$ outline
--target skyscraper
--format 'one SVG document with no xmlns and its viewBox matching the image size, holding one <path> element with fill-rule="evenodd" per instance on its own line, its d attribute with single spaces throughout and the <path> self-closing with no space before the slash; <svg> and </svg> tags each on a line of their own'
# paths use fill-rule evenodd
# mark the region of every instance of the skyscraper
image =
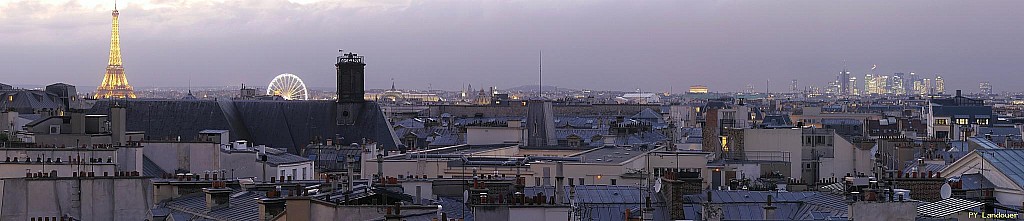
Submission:
<svg viewBox="0 0 1024 221">
<path fill-rule="evenodd" d="M 117 98 L 136 98 L 132 86 L 130 86 L 126 78 L 122 64 L 121 53 L 119 43 L 119 25 L 118 18 L 119 14 L 115 4 L 115 8 L 112 12 L 112 27 L 110 48 L 108 64 L 103 80 L 93 97 L 94 99 Z"/>
<path fill-rule="evenodd" d="M 865 78 L 864 79 L 864 94 L 867 95 L 876 93 L 876 90 L 874 80 L 872 74 L 866 74 Z"/>
<path fill-rule="evenodd" d="M 989 95 L 993 94 L 992 89 L 992 87 L 990 83 L 986 81 L 979 83 L 979 86 L 981 94 L 985 95 Z"/>
<path fill-rule="evenodd" d="M 797 79 L 793 79 L 791 82 L 791 92 L 795 93 L 799 92 L 798 80 Z"/>
<path fill-rule="evenodd" d="M 939 94 L 944 94 L 945 91 L 944 82 L 943 78 L 941 76 L 937 76 L 935 79 L 935 92 Z"/>
<path fill-rule="evenodd" d="M 890 92 L 897 95 L 902 95 L 907 94 L 905 83 L 906 82 L 905 80 L 904 73 L 895 73 L 891 80 L 891 90 Z"/>
<path fill-rule="evenodd" d="M 861 92 L 860 92 L 856 77 L 852 77 L 849 79 L 850 95 L 860 95 Z"/>
<path fill-rule="evenodd" d="M 926 78 L 922 80 L 922 85 L 923 85 L 922 89 L 921 94 L 934 94 L 934 88 L 932 85 L 932 80 L 928 78 Z"/>
<path fill-rule="evenodd" d="M 850 72 L 844 67 L 843 71 L 841 71 L 839 75 L 837 80 L 839 88 L 839 94 L 842 95 L 850 95 L 852 92 L 850 85 Z"/>
</svg>

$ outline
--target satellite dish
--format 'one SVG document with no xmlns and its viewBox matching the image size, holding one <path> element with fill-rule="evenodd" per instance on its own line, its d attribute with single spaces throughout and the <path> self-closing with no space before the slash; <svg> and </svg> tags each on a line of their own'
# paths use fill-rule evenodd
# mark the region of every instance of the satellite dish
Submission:
<svg viewBox="0 0 1024 221">
<path fill-rule="evenodd" d="M 655 191 L 660 193 L 661 190 L 663 185 L 662 182 L 661 178 L 657 179 L 654 185 Z"/>
<path fill-rule="evenodd" d="M 951 197 L 952 190 L 950 185 L 948 184 L 950 183 L 945 183 L 940 189 L 940 195 L 942 199 L 947 199 Z"/>
</svg>

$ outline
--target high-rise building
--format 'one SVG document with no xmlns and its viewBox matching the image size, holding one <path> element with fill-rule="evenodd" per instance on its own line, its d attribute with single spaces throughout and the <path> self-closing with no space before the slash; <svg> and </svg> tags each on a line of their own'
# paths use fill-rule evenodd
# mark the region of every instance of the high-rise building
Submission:
<svg viewBox="0 0 1024 221">
<path fill-rule="evenodd" d="M 943 78 L 941 76 L 937 76 L 935 79 L 935 92 L 939 94 L 944 94 L 945 91 L 944 82 Z"/>
<path fill-rule="evenodd" d="M 890 82 L 891 80 L 890 76 L 882 75 L 878 75 L 880 76 L 876 76 L 874 80 L 875 80 L 876 94 L 891 94 L 892 90 Z"/>
<path fill-rule="evenodd" d="M 795 93 L 799 92 L 799 88 L 798 81 L 797 79 L 793 79 L 791 82 L 791 92 Z"/>
<path fill-rule="evenodd" d="M 866 74 L 865 78 L 864 79 L 864 94 L 866 95 L 875 94 L 876 90 L 875 86 L 874 77 L 870 74 Z"/>
<path fill-rule="evenodd" d="M 112 27 L 108 65 L 102 82 L 93 96 L 94 99 L 117 98 L 136 98 L 132 86 L 130 86 L 126 78 L 122 64 L 121 52 L 119 44 L 119 23 L 118 21 L 119 13 L 116 7 L 112 12 Z"/>
<path fill-rule="evenodd" d="M 849 80 L 849 85 L 851 92 L 850 90 L 850 95 L 860 95 L 861 91 L 857 88 L 859 88 L 856 77 L 851 77 Z"/>
<path fill-rule="evenodd" d="M 840 84 L 836 81 L 832 81 L 828 83 L 828 87 L 825 90 L 825 94 L 834 95 L 841 95 L 841 91 L 840 93 L 841 88 Z"/>
<path fill-rule="evenodd" d="M 981 81 L 979 85 L 980 91 L 981 93 L 985 95 L 989 95 L 993 94 L 992 89 L 992 87 L 990 83 L 986 81 L 982 82 Z"/>
<path fill-rule="evenodd" d="M 844 66 L 844 70 L 840 72 L 840 73 L 837 80 L 839 89 L 839 94 L 842 95 L 850 95 L 852 91 L 850 87 L 850 82 L 849 84 L 850 76 L 850 72 L 846 70 Z"/>
<path fill-rule="evenodd" d="M 899 95 L 903 95 L 907 94 L 905 83 L 904 73 L 895 73 L 892 78 L 891 81 L 891 91 L 889 91 L 893 94 Z"/>
<path fill-rule="evenodd" d="M 922 80 L 922 90 L 921 94 L 934 94 L 934 88 L 932 85 L 932 80 L 928 78 L 926 78 Z"/>
</svg>

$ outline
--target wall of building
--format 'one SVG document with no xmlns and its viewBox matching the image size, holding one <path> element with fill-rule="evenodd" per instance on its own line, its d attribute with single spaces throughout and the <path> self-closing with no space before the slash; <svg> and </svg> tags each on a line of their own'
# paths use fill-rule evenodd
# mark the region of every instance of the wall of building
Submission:
<svg viewBox="0 0 1024 221">
<path fill-rule="evenodd" d="M 486 205 L 482 206 L 477 206 L 473 207 L 474 220 L 519 220 L 542 221 L 556 221 L 569 220 L 569 216 L 570 208 L 567 206 L 518 206 L 496 205 Z"/>
<path fill-rule="evenodd" d="M 515 143 L 523 143 L 523 140 L 526 135 L 523 128 L 501 127 L 466 127 L 467 132 L 466 139 L 468 145 L 485 145 L 492 144 Z"/>
<path fill-rule="evenodd" d="M 377 220 L 386 215 L 388 206 L 362 205 L 351 205 L 339 206 L 306 199 L 300 199 L 296 198 L 287 200 L 286 205 L 286 215 L 277 221 L 293 220 Z M 400 213 L 404 215 L 411 214 L 422 214 L 437 210 L 437 206 L 403 206 Z"/>
<path fill-rule="evenodd" d="M 871 171 L 872 162 L 870 149 L 862 149 L 858 148 L 852 143 L 838 135 L 834 135 L 834 158 L 821 158 L 821 166 L 819 172 L 819 177 L 823 178 L 842 177 L 848 173 L 853 174 L 862 172 L 867 173 Z"/>
<path fill-rule="evenodd" d="M 312 161 L 303 162 L 294 164 L 279 165 L 276 167 L 277 171 L 277 176 L 292 176 L 292 180 L 311 180 L 316 179 L 315 172 L 313 169 L 314 165 Z"/>
<path fill-rule="evenodd" d="M 849 208 L 849 216 L 850 220 L 880 220 L 903 221 L 911 221 L 916 220 L 917 213 L 908 211 L 916 211 L 917 209 L 918 202 L 886 202 L 882 203 L 878 202 L 872 202 L 862 201 L 853 203 Z"/>
<path fill-rule="evenodd" d="M 802 165 L 800 155 L 802 151 L 802 130 L 798 129 L 744 129 L 744 149 L 748 152 L 746 155 L 748 159 L 755 155 L 749 152 L 776 152 L 789 153 L 790 170 L 788 175 L 797 180 L 802 178 L 800 165 Z"/>
<path fill-rule="evenodd" d="M 220 161 L 222 166 L 220 169 L 225 170 L 230 177 L 233 173 L 233 177 L 255 177 L 259 180 L 264 178 L 269 181 L 271 176 L 276 177 L 280 176 L 277 168 L 268 164 L 265 167 L 265 174 L 264 171 L 264 163 L 257 161 L 255 152 L 221 152 L 220 157 Z"/>
<path fill-rule="evenodd" d="M 152 219 L 152 182 L 148 179 L 136 177 L 108 177 L 106 178 L 58 178 L 26 179 L 22 178 L 6 179 L 0 181 L 3 191 L 0 195 L 2 202 L 0 206 L 0 220 L 29 220 L 33 217 L 59 217 L 63 215 L 69 215 L 80 220 L 121 220 L 132 221 Z"/>
<path fill-rule="evenodd" d="M 144 155 L 167 172 L 173 172 L 179 169 L 197 173 L 209 170 L 217 170 L 221 169 L 220 155 L 221 155 L 219 144 L 213 143 L 196 143 L 174 142 L 161 142 L 157 143 L 143 143 Z M 250 160 L 254 160 L 256 156 L 252 156 Z"/>
</svg>

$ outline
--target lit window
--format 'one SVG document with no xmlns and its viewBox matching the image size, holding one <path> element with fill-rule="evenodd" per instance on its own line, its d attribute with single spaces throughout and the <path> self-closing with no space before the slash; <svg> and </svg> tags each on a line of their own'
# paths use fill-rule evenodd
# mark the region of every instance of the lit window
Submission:
<svg viewBox="0 0 1024 221">
<path fill-rule="evenodd" d="M 956 119 L 956 124 L 961 125 L 967 125 L 969 121 L 968 119 L 964 118 L 960 118 Z"/>
<path fill-rule="evenodd" d="M 936 125 L 948 125 L 948 123 L 947 119 L 936 119 L 935 122 Z"/>
<path fill-rule="evenodd" d="M 8 96 L 8 101 L 13 101 L 14 96 L 13 95 L 9 95 L 11 96 Z"/>
<path fill-rule="evenodd" d="M 729 150 L 727 137 L 726 136 L 722 136 L 721 138 L 722 148 L 724 152 L 728 152 Z"/>
<path fill-rule="evenodd" d="M 987 125 L 989 124 L 988 119 L 980 118 L 982 119 L 977 119 L 977 123 L 981 125 Z"/>
</svg>

